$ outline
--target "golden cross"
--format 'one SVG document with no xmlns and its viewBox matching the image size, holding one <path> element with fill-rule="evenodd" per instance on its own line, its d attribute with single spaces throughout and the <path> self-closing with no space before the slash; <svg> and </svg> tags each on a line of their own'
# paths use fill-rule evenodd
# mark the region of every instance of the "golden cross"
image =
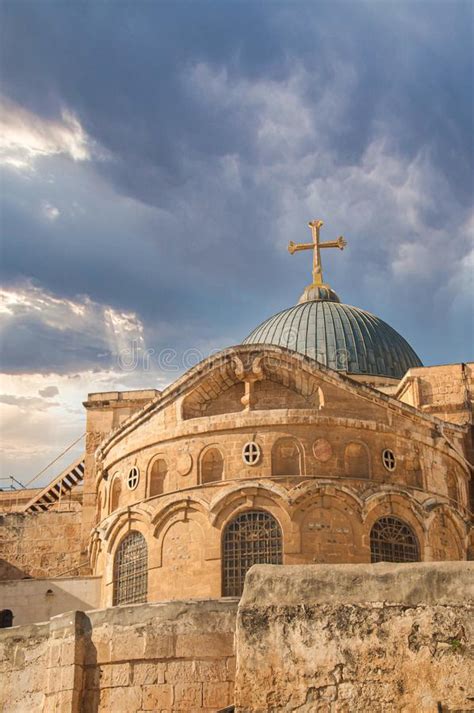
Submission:
<svg viewBox="0 0 474 713">
<path fill-rule="evenodd" d="M 307 250 L 313 250 L 313 285 L 324 285 L 323 280 L 320 249 L 325 248 L 338 248 L 342 250 L 346 247 L 347 243 L 345 239 L 341 236 L 334 241 L 320 242 L 320 229 L 324 224 L 322 220 L 314 220 L 308 223 L 312 233 L 312 243 L 296 244 L 292 241 L 289 242 L 288 251 L 292 254 L 298 251 Z"/>
</svg>

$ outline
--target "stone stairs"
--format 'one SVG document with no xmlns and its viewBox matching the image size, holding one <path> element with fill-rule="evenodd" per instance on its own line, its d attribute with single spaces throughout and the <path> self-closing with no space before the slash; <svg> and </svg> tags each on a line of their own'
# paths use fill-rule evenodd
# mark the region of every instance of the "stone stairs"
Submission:
<svg viewBox="0 0 474 713">
<path fill-rule="evenodd" d="M 46 511 L 51 507 L 56 504 L 75 487 L 83 482 L 85 465 L 84 460 L 84 455 L 82 455 L 70 465 L 58 476 L 30 500 L 24 507 L 24 512 L 37 512 Z"/>
</svg>

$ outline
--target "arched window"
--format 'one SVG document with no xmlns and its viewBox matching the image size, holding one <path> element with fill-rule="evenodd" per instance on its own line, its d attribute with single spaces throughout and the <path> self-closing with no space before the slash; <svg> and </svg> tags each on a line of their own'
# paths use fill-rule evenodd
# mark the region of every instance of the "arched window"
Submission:
<svg viewBox="0 0 474 713">
<path fill-rule="evenodd" d="M 384 561 L 387 562 L 412 562 L 419 561 L 419 549 L 417 540 L 411 528 L 405 523 L 397 518 L 390 516 L 380 518 L 374 523 L 370 535 L 371 559 L 372 563 Z"/>
<path fill-rule="evenodd" d="M 143 602 L 147 601 L 147 576 L 148 572 L 147 555 L 147 545 L 145 539 L 141 533 L 135 531 L 128 534 L 122 541 L 116 552 L 114 560 L 113 597 L 113 605 Z"/>
<path fill-rule="evenodd" d="M 275 443 L 272 450 L 272 475 L 276 476 L 301 475 L 301 452 L 297 441 L 293 438 L 282 438 Z"/>
<path fill-rule="evenodd" d="M 370 477 L 370 466 L 368 450 L 364 444 L 356 442 L 351 442 L 346 446 L 344 454 L 345 475 L 366 478 Z"/>
<path fill-rule="evenodd" d="M 201 459 L 201 480 L 202 484 L 218 481 L 222 479 L 224 462 L 221 452 L 216 448 L 207 449 Z"/>
<path fill-rule="evenodd" d="M 0 628 L 8 628 L 12 627 L 13 623 L 13 613 L 10 609 L 5 609 L 0 611 Z"/>
<path fill-rule="evenodd" d="M 448 498 L 458 504 L 459 497 L 457 480 L 455 474 L 449 471 L 447 478 L 447 482 Z"/>
<path fill-rule="evenodd" d="M 114 479 L 112 484 L 111 501 L 110 511 L 113 512 L 119 508 L 122 488 L 121 478 L 117 476 Z"/>
<path fill-rule="evenodd" d="M 150 497 L 159 495 L 164 492 L 164 483 L 168 470 L 167 462 L 164 459 L 160 458 L 155 460 L 151 468 L 149 492 Z"/>
<path fill-rule="evenodd" d="M 282 564 L 282 534 L 279 524 L 271 514 L 263 511 L 247 511 L 237 516 L 226 526 L 223 539 L 222 567 L 223 587 L 222 585 L 223 596 L 238 596 L 242 594 L 245 576 L 249 568 L 255 564 Z"/>
</svg>

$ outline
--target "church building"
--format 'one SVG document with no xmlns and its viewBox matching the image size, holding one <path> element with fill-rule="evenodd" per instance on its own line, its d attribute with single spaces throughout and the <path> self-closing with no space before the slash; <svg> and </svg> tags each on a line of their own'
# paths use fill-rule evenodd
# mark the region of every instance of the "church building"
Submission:
<svg viewBox="0 0 474 713">
<path fill-rule="evenodd" d="M 90 608 L 106 609 L 129 604 L 241 597 L 247 571 L 255 564 L 291 565 L 436 562 L 472 559 L 470 507 L 473 418 L 473 362 L 425 367 L 406 340 L 378 316 L 344 303 L 322 277 L 321 250 L 346 247 L 345 239 L 321 242 L 322 220 L 310 222 L 312 242 L 288 245 L 290 253 L 312 250 L 314 276 L 297 303 L 260 323 L 242 342 L 204 360 L 163 390 L 91 393 L 86 398 L 86 447 L 84 456 L 42 490 L 25 492 L 15 512 L 6 493 L 2 494 L 4 540 L 2 579 L 18 583 L 67 575 L 77 582 L 90 578 L 95 586 Z M 41 620 L 15 616 L 20 588 L 2 605 L 4 626 Z M 21 549 L 34 523 L 34 533 L 49 527 L 49 544 L 41 544 L 41 560 L 35 547 Z M 54 615 L 72 608 L 66 602 L 50 612 Z"/>
</svg>

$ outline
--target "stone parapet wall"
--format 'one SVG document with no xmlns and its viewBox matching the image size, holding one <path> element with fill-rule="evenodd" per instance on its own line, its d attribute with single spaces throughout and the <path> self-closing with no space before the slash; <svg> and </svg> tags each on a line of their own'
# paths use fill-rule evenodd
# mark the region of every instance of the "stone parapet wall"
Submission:
<svg viewBox="0 0 474 713">
<path fill-rule="evenodd" d="M 372 711 L 436 712 L 474 709 L 473 661 L 474 657 L 474 563 L 451 563 L 308 566 L 285 567 L 257 566 L 249 571 L 238 614 L 236 637 L 237 663 L 235 700 L 237 713 L 273 711 L 306 713 Z"/>
<path fill-rule="evenodd" d="M 134 605 L 85 613 L 73 612 L 55 617 L 47 624 L 9 629 L 0 632 L 0 657 L 2 661 L 2 685 L 0 689 L 0 710 L 4 713 L 49 713 L 53 711 L 68 713 L 131 713 L 148 711 L 212 713 L 230 704 L 233 699 L 235 659 L 234 654 L 234 635 L 237 600 L 218 600 Z"/>
<path fill-rule="evenodd" d="M 37 513 L 12 513 L 0 514 L 0 580 L 21 579 L 25 577 L 54 577 L 67 573 L 71 575 L 88 573 L 86 552 L 81 551 L 81 530 L 82 522 L 80 510 L 52 510 L 47 512 Z"/>
<path fill-rule="evenodd" d="M 236 713 L 390 713 L 397 710 L 412 713 L 474 710 L 473 662 L 474 656 L 474 564 L 469 562 L 355 565 L 256 566 L 249 571 L 241 604 L 235 599 L 201 600 L 132 605 L 88 612 L 73 612 L 56 617 L 46 624 L 0 630 L 0 710 L 4 713 L 53 713 L 146 713 L 214 713 L 235 702 Z"/>
</svg>

